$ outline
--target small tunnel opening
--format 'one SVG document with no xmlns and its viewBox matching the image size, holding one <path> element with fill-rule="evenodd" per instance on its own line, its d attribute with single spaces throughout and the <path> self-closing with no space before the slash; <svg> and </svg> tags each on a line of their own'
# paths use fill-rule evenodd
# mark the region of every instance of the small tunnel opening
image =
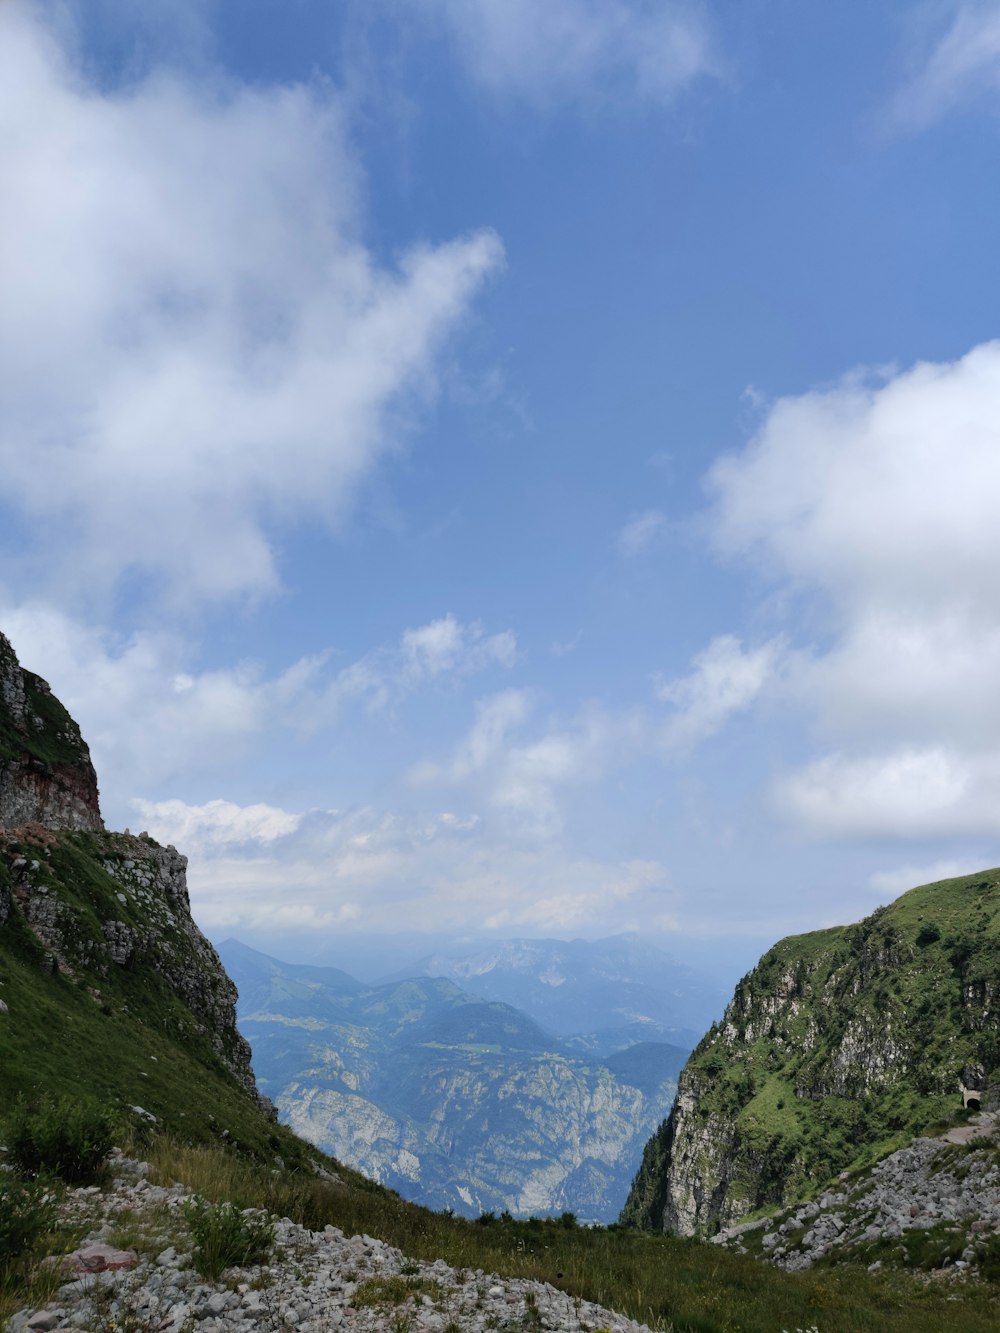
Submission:
<svg viewBox="0 0 1000 1333">
<path fill-rule="evenodd" d="M 966 1109 L 974 1111 L 978 1111 L 981 1109 L 980 1098 L 971 1096 L 966 1099 Z"/>
</svg>

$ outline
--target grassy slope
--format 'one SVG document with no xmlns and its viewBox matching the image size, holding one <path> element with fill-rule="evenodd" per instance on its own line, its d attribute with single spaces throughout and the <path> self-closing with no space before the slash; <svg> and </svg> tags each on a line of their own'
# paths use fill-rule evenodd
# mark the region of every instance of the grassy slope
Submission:
<svg viewBox="0 0 1000 1333">
<path fill-rule="evenodd" d="M 774 946 L 738 987 L 723 1024 L 713 1027 L 691 1057 L 682 1082 L 696 1094 L 695 1122 L 729 1126 L 733 1138 L 726 1151 L 731 1188 L 750 1211 L 813 1193 L 836 1173 L 872 1162 L 934 1124 L 950 1119 L 958 1106 L 958 1081 L 965 1067 L 1000 1068 L 1000 869 L 919 887 L 858 924 L 786 938 Z M 623 1217 L 631 1223 L 656 1229 L 662 1216 L 666 1172 L 677 1130 L 672 1117 L 651 1140 Z"/>
<path fill-rule="evenodd" d="M 254 1100 L 236 1083 L 186 1007 L 153 968 L 140 964 L 132 968 L 75 962 L 72 975 L 52 969 L 50 957 L 15 906 L 0 930 L 0 996 L 9 1008 L 0 1017 L 0 1114 L 21 1094 L 33 1098 L 47 1091 L 93 1096 L 122 1110 L 136 1104 L 155 1114 L 163 1129 L 195 1142 L 208 1142 L 225 1130 L 250 1151 L 302 1155 L 302 1144 L 267 1120 Z M 119 884 L 106 875 L 95 852 L 114 836 L 63 833 L 41 870 L 73 925 L 75 950 L 85 953 L 89 941 L 104 942 L 101 921 L 111 916 L 127 921 L 137 916 L 134 905 L 118 900 Z M 11 883 L 6 863 L 0 858 L 0 886 Z M 39 849 L 25 844 L 24 855 L 40 857 Z"/>
</svg>

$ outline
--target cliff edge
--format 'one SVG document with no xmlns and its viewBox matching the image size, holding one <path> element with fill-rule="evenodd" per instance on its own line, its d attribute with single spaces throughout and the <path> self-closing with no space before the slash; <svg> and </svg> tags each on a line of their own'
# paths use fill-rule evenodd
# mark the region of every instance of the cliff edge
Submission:
<svg viewBox="0 0 1000 1333">
<path fill-rule="evenodd" d="M 681 1072 L 674 1108 L 648 1145 L 621 1219 L 630 1225 L 688 1235 L 710 1235 L 756 1212 L 811 1198 L 842 1171 L 864 1168 L 962 1111 L 963 1101 L 976 1110 L 994 1105 L 1000 1073 L 1000 869 L 916 888 L 857 924 L 788 938 L 775 945 L 739 984 L 721 1022 L 708 1032 Z"/>
<path fill-rule="evenodd" d="M 33 821 L 55 830 L 103 830 L 96 775 L 88 749 L 74 720 L 40 677 L 22 669 L 8 639 L 0 633 L 0 828 L 14 827 Z"/>
<path fill-rule="evenodd" d="M 262 1111 L 250 1065 L 250 1048 L 235 1026 L 236 987 L 191 917 L 184 856 L 144 835 L 106 831 L 101 817 L 96 774 L 80 729 L 43 680 L 21 667 L 9 641 L 0 633 L 0 1069 L 0 1109 L 16 1095 L 44 1089 L 92 1093 L 111 1100 L 135 1102 L 191 1130 L 200 1119 L 215 1120 L 223 1105 L 232 1120 L 233 1093 L 250 1100 L 255 1118 Z M 182 1112 L 169 1072 L 185 1071 L 193 1109 Z"/>
</svg>

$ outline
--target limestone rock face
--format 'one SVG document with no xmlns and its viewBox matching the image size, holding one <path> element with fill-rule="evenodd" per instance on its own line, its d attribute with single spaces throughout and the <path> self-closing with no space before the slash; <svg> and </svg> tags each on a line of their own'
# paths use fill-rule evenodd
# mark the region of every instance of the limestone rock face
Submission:
<svg viewBox="0 0 1000 1333">
<path fill-rule="evenodd" d="M 41 678 L 22 669 L 9 641 L 0 633 L 0 827 L 13 828 L 33 821 L 51 829 L 101 830 L 104 826 L 100 813 L 97 780 L 88 750 L 78 727 Z"/>
<path fill-rule="evenodd" d="M 844 1170 L 869 1165 L 961 1108 L 961 1088 L 979 1091 L 986 1106 L 1000 1074 L 1000 871 L 992 870 L 915 889 L 858 924 L 780 940 L 738 986 L 720 1024 L 713 1025 L 682 1071 L 674 1107 L 649 1144 L 621 1219 L 629 1224 L 687 1235 L 710 1235 L 761 1209 L 786 1206 L 808 1197 Z"/>
<path fill-rule="evenodd" d="M 207 1048 L 249 1094 L 257 1096 L 249 1046 L 235 1026 L 236 989 L 213 948 L 191 918 L 184 855 L 145 836 L 106 831 L 100 814 L 96 775 L 78 726 L 40 678 L 21 668 L 8 640 L 0 634 L 0 950 L 28 927 L 41 969 L 71 979 L 98 1004 L 105 1003 L 105 991 L 123 996 L 122 977 L 138 980 L 147 998 L 161 994 L 184 1007 L 172 1010 L 173 1034 Z"/>
</svg>

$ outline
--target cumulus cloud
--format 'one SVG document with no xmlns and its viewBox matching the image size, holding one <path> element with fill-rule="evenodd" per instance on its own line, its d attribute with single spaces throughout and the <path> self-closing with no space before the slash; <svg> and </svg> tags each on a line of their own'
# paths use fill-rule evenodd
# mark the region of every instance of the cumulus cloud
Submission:
<svg viewBox="0 0 1000 1333">
<path fill-rule="evenodd" d="M 714 541 L 727 556 L 752 559 L 808 612 L 823 638 L 786 656 L 783 669 L 785 694 L 815 718 L 829 750 L 779 785 L 779 798 L 805 825 L 823 834 L 880 833 L 908 836 L 999 830 L 997 776 L 1000 771 L 1000 712 L 996 684 L 1000 667 L 1000 531 L 994 519 L 1000 499 L 1000 344 L 988 342 L 954 363 L 928 364 L 878 376 L 853 375 L 831 388 L 776 402 L 746 450 L 717 464 L 710 477 Z"/>
<path fill-rule="evenodd" d="M 303 657 L 274 675 L 252 662 L 204 670 L 192 665 L 190 645 L 168 632 L 138 632 L 120 642 L 98 629 L 47 605 L 30 604 L 3 610 L 0 621 L 24 666 L 48 678 L 81 727 L 90 745 L 103 787 L 119 807 L 140 792 L 165 782 L 190 781 L 197 773 L 231 764 L 266 737 L 273 745 L 290 733 L 305 733 L 333 726 L 351 709 L 370 713 L 401 705 L 408 696 L 430 684 L 513 663 L 517 642 L 510 631 L 489 636 L 479 623 L 463 624 L 450 615 L 403 632 L 398 645 L 378 649 L 335 671 L 330 653 Z M 212 806 L 212 817 L 221 829 L 234 810 L 224 802 Z M 202 835 L 205 829 L 189 829 L 178 836 Z"/>
<path fill-rule="evenodd" d="M 694 660 L 692 672 L 683 677 L 658 683 L 655 691 L 661 700 L 674 706 L 675 711 L 664 729 L 664 740 L 668 746 L 686 745 L 705 739 L 719 731 L 732 716 L 750 707 L 773 680 L 782 654 L 783 644 L 778 640 L 771 641 L 756 649 L 747 650 L 735 635 L 717 636 Z"/>
<path fill-rule="evenodd" d="M 668 103 L 700 76 L 718 74 L 720 64 L 704 6 L 684 0 L 662 0 L 654 6 L 633 0 L 436 0 L 423 7 L 446 23 L 455 44 L 475 80 L 496 92 L 545 103 L 589 100 L 617 95 L 654 103 Z"/>
<path fill-rule="evenodd" d="M 647 510 L 631 519 L 622 529 L 618 537 L 618 547 L 625 556 L 634 556 L 649 547 L 663 527 L 666 521 L 665 516 L 656 510 Z"/>
<path fill-rule="evenodd" d="M 338 105 L 328 90 L 299 87 L 263 89 L 154 73 L 129 88 L 108 91 L 89 84 L 45 23 L 42 6 L 4 5 L 0 9 L 0 165 L 12 206 L 0 218 L 0 472 L 0 499 L 17 518 L 31 568 L 71 595 L 139 572 L 183 600 L 258 593 L 277 585 L 275 537 L 290 520 L 342 518 L 359 482 L 402 435 L 401 402 L 433 389 L 436 355 L 501 257 L 500 241 L 489 232 L 410 249 L 392 266 L 382 265 L 360 240 L 360 184 Z"/>
<path fill-rule="evenodd" d="M 303 817 L 263 803 L 243 807 L 231 801 L 216 799 L 199 806 L 192 806 L 178 799 L 155 802 L 136 797 L 131 804 L 147 824 L 155 826 L 158 839 L 193 852 L 205 848 L 229 847 L 235 844 L 267 844 L 294 833 Z"/>
<path fill-rule="evenodd" d="M 531 838 L 553 836 L 561 829 L 560 795 L 569 787 L 598 781 L 614 766 L 640 749 L 643 728 L 638 714 L 613 715 L 597 707 L 585 708 L 566 723 L 537 718 L 540 699 L 536 691 L 512 688 L 477 701 L 475 720 L 446 763 L 425 762 L 412 769 L 411 780 L 415 786 L 449 785 L 472 793 L 508 818 L 510 828 Z M 535 735 L 527 734 L 529 722 L 533 725 Z"/>
<path fill-rule="evenodd" d="M 907 749 L 861 757 L 832 754 L 819 759 L 785 780 L 777 790 L 789 809 L 814 831 L 831 836 L 881 835 L 909 837 L 961 832 L 1000 831 L 998 768 L 996 763 L 988 765 L 989 791 L 977 793 L 971 766 L 959 756 L 942 749 Z"/>
<path fill-rule="evenodd" d="M 574 855 L 555 842 L 539 847 L 514 847 L 476 816 L 449 811 L 409 814 L 362 808 L 344 812 L 314 811 L 301 815 L 262 806 L 243 808 L 222 801 L 195 807 L 172 801 L 142 804 L 141 812 L 153 837 L 189 848 L 178 835 L 191 834 L 197 852 L 188 874 L 196 917 L 208 930 L 267 931 L 285 936 L 334 925 L 367 931 L 436 929 L 445 931 L 629 929 L 654 914 L 668 919 L 676 901 L 666 868 L 654 861 L 603 862 Z"/>
<path fill-rule="evenodd" d="M 913 74 L 897 95 L 893 108 L 894 118 L 899 125 L 919 129 L 939 119 L 964 102 L 985 95 L 995 99 L 1000 93 L 1000 13 L 992 0 L 965 0 L 952 6 L 951 20 L 947 28 L 931 45 Z"/>
</svg>

